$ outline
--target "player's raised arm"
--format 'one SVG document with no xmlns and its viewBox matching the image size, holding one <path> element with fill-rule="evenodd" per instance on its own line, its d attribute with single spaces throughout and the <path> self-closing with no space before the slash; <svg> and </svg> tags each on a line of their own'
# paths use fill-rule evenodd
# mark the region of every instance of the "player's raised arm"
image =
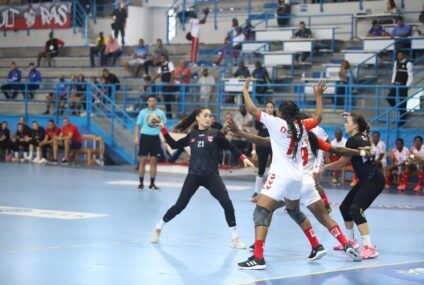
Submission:
<svg viewBox="0 0 424 285">
<path fill-rule="evenodd" d="M 247 111 L 253 116 L 257 119 L 260 112 L 260 111 L 261 110 L 257 109 L 253 102 L 251 98 L 248 90 L 250 82 L 251 82 L 251 77 L 250 77 L 248 78 L 247 78 L 245 83 L 243 87 L 243 94 L 246 107 Z"/>
</svg>

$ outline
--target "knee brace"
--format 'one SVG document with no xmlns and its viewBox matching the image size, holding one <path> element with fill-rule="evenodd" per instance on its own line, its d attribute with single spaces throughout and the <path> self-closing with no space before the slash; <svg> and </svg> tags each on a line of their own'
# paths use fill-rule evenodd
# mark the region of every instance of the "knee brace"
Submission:
<svg viewBox="0 0 424 285">
<path fill-rule="evenodd" d="M 299 225 L 303 223 L 306 219 L 306 217 L 300 209 L 287 209 L 287 211 L 290 217 Z"/>
<path fill-rule="evenodd" d="M 352 217 L 356 225 L 359 225 L 367 222 L 366 217 L 365 219 L 364 213 L 362 208 L 355 204 L 352 204 L 349 211 L 350 216 Z"/>
<path fill-rule="evenodd" d="M 256 206 L 253 216 L 254 220 L 255 227 L 260 226 L 266 226 L 266 228 L 269 224 L 268 219 L 270 212 L 270 211 L 265 208 L 260 206 Z"/>
</svg>

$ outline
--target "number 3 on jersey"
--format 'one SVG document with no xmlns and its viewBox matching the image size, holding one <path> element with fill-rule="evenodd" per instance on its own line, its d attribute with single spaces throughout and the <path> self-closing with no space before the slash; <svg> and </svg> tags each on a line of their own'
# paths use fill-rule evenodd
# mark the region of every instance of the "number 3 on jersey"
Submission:
<svg viewBox="0 0 424 285">
<path fill-rule="evenodd" d="M 197 147 L 199 148 L 203 148 L 204 146 L 204 142 L 205 141 L 201 140 L 197 142 Z"/>
</svg>

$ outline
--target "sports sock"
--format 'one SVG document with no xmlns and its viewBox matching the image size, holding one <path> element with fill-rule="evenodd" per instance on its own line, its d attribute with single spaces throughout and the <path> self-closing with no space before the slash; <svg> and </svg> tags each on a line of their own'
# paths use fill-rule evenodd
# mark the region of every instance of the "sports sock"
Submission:
<svg viewBox="0 0 424 285">
<path fill-rule="evenodd" d="M 364 235 L 362 236 L 363 244 L 366 246 L 372 247 L 370 246 L 372 246 L 371 239 L 370 235 L 368 234 L 369 235 Z"/>
<path fill-rule="evenodd" d="M 255 240 L 254 249 L 254 255 L 256 259 L 263 259 L 264 244 L 264 240 Z"/>
<path fill-rule="evenodd" d="M 322 192 L 322 194 L 320 194 L 320 196 L 323 201 L 325 205 L 325 206 L 329 206 L 330 205 L 327 197 L 325 192 Z"/>
<path fill-rule="evenodd" d="M 162 230 L 163 226 L 166 224 L 165 220 L 164 222 L 162 218 L 159 223 L 156 225 L 156 229 Z"/>
<path fill-rule="evenodd" d="M 238 238 L 239 236 L 238 237 L 237 227 L 235 226 L 231 227 L 230 226 L 231 236 L 232 234 L 232 239 Z"/>
<path fill-rule="evenodd" d="M 155 183 L 155 177 L 151 177 L 150 180 L 150 182 L 151 180 L 150 185 L 154 185 Z"/>
<path fill-rule="evenodd" d="M 312 247 L 312 248 L 316 248 L 319 244 L 319 242 L 315 235 L 313 230 L 311 226 L 310 228 L 306 229 L 304 232 L 310 243 Z"/>
<path fill-rule="evenodd" d="M 353 228 L 351 229 L 346 229 L 346 237 L 351 240 L 354 240 L 354 230 Z"/>
<path fill-rule="evenodd" d="M 255 187 L 255 193 L 259 194 L 262 188 L 263 182 L 263 177 L 256 176 Z"/>
<path fill-rule="evenodd" d="M 342 232 L 339 226 L 337 225 L 328 230 L 330 231 L 330 232 L 343 246 L 348 244 L 348 242 L 346 238 Z"/>
<path fill-rule="evenodd" d="M 144 177 L 139 177 L 140 184 L 142 184 L 143 186 L 144 181 Z"/>
</svg>

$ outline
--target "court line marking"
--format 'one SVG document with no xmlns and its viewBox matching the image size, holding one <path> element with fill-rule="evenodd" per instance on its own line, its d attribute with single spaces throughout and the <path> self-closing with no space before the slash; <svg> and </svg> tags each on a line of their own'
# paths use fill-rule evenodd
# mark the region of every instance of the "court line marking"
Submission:
<svg viewBox="0 0 424 285">
<path fill-rule="evenodd" d="M 92 218 L 104 217 L 109 215 L 93 213 L 80 212 L 62 211 L 42 209 L 16 207 L 0 206 L 0 215 L 9 215 L 24 216 L 44 218 L 62 219 L 69 220 L 81 219 Z"/>
<path fill-rule="evenodd" d="M 105 183 L 111 185 L 131 186 L 135 186 L 139 185 L 139 181 L 135 180 L 117 180 L 113 181 L 109 181 Z M 181 188 L 183 184 L 182 182 L 169 182 L 163 181 L 165 182 L 159 182 L 156 184 L 160 187 L 166 187 Z M 226 188 L 231 191 L 236 191 L 247 190 L 252 189 L 252 186 L 248 186 L 248 185 L 244 186 L 240 185 L 228 185 L 227 183 Z"/>
<path fill-rule="evenodd" d="M 403 265 L 419 263 L 424 263 L 424 260 L 420 260 L 418 261 L 414 261 L 395 263 L 378 265 L 361 267 L 350 268 L 338 269 L 323 271 L 303 274 L 284 276 L 274 277 L 263 279 L 246 281 L 242 282 L 230 283 L 230 285 L 241 285 L 250 284 L 258 282 L 263 282 L 275 280 L 289 279 L 292 278 L 305 277 L 324 274 L 348 271 L 363 269 L 371 269 L 387 267 L 399 265 Z"/>
</svg>

